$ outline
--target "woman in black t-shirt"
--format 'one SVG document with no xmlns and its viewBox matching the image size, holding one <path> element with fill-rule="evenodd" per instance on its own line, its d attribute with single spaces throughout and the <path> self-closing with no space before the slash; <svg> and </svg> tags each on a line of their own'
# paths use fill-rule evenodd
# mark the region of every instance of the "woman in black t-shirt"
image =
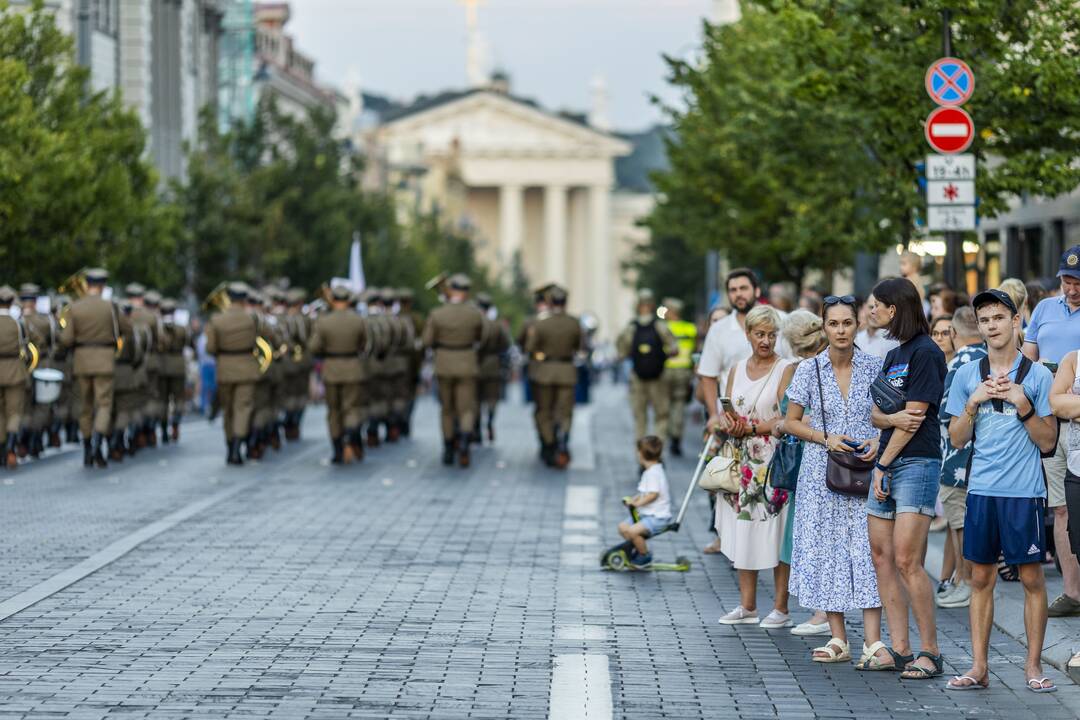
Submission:
<svg viewBox="0 0 1080 720">
<path fill-rule="evenodd" d="M 887 354 L 882 371 L 886 381 L 905 396 L 905 409 L 888 416 L 875 407 L 872 420 L 882 431 L 872 490 L 866 504 L 872 553 L 894 652 L 908 661 L 901 677 L 905 679 L 928 679 L 944 672 L 936 637 L 933 590 L 924 565 L 930 521 L 934 517 L 941 463 L 939 411 L 946 369 L 944 354 L 929 336 L 929 328 L 916 287 L 905 278 L 889 278 L 878 283 L 872 293 L 877 302 L 875 324 L 885 328 L 890 336 L 902 344 Z M 908 635 L 907 594 L 923 646 L 917 657 L 912 658 Z"/>
</svg>

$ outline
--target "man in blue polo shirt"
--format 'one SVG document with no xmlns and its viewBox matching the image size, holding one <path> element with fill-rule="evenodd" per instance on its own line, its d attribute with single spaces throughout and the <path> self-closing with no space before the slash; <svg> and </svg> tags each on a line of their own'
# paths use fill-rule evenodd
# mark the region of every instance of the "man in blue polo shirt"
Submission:
<svg viewBox="0 0 1080 720">
<path fill-rule="evenodd" d="M 1053 375 L 1041 364 L 1026 362 L 1015 346 L 1021 318 L 1011 298 L 1001 290 L 988 290 L 977 294 L 973 301 L 981 334 L 987 343 L 988 360 L 966 364 L 957 370 L 948 399 L 950 443 L 958 449 L 972 441 L 963 547 L 964 558 L 971 563 L 971 589 L 970 618 L 973 658 L 972 669 L 947 683 L 950 690 L 981 689 L 988 685 L 988 647 L 993 621 L 996 566 L 1000 555 L 1006 563 L 1017 565 L 1025 593 L 1025 626 L 1028 648 L 1025 669 L 1028 689 L 1034 692 L 1052 692 L 1056 686 L 1042 674 L 1041 656 L 1047 618 L 1047 597 L 1041 561 L 1045 550 L 1045 485 L 1039 451 L 1050 451 L 1057 439 L 1057 423 L 1048 404 Z"/>
<path fill-rule="evenodd" d="M 1080 246 L 1073 246 L 1062 255 L 1058 275 L 1061 285 L 1061 295 L 1045 299 L 1036 306 L 1025 334 L 1023 353 L 1032 360 L 1053 363 L 1054 369 L 1067 354 L 1080 348 Z M 1048 491 L 1048 506 L 1054 515 L 1054 545 L 1062 569 L 1064 592 L 1049 605 L 1049 616 L 1054 617 L 1080 615 L 1080 566 L 1070 548 L 1067 530 L 1070 512 L 1067 506 L 1065 487 L 1066 463 L 1065 433 L 1061 433 L 1055 454 L 1044 461 Z M 1074 508 L 1074 514 L 1080 514 L 1080 508 Z"/>
</svg>

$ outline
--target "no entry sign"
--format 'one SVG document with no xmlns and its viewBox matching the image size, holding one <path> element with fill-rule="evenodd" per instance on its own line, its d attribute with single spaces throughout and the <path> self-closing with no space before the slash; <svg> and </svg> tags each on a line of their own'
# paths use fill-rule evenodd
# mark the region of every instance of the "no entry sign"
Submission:
<svg viewBox="0 0 1080 720">
<path fill-rule="evenodd" d="M 947 154 L 960 153 L 967 149 L 973 141 L 975 131 L 973 121 L 966 111 L 956 107 L 939 107 L 930 113 L 925 124 L 925 136 L 927 141 L 933 149 L 940 153 Z"/>
<path fill-rule="evenodd" d="M 973 73 L 967 64 L 956 58 L 947 57 L 938 60 L 929 67 L 926 74 L 925 83 L 926 89 L 932 100 L 937 104 L 943 106 L 961 106 L 972 96 L 975 82 Z"/>
</svg>

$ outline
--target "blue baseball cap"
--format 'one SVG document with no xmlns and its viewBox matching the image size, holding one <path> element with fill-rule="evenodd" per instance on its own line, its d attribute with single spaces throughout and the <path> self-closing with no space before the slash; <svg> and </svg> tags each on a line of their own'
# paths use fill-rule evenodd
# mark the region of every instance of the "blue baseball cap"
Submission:
<svg viewBox="0 0 1080 720">
<path fill-rule="evenodd" d="M 1065 251 L 1061 257 L 1059 269 L 1056 277 L 1068 276 L 1074 278 L 1080 279 L 1080 245 L 1076 245 Z"/>
</svg>

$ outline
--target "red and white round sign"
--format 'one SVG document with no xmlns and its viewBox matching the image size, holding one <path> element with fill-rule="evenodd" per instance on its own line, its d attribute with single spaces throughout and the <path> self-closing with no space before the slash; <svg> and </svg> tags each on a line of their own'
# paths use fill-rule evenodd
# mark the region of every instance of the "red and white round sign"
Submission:
<svg viewBox="0 0 1080 720">
<path fill-rule="evenodd" d="M 973 141 L 975 130 L 973 120 L 967 112 L 957 107 L 939 107 L 930 113 L 925 124 L 925 137 L 930 146 L 939 153 L 950 154 L 965 152 Z"/>
</svg>

